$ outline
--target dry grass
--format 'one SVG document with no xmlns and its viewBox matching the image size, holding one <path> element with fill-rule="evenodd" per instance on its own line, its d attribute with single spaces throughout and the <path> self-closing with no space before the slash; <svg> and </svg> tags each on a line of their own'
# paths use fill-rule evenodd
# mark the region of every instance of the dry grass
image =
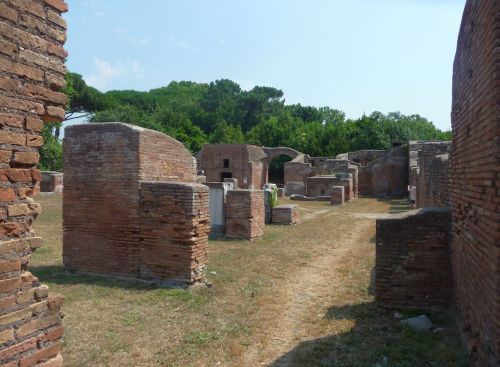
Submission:
<svg viewBox="0 0 500 367">
<path fill-rule="evenodd" d="M 466 366 L 465 357 L 453 323 L 445 310 L 431 314 L 434 321 L 445 327 L 445 332 L 438 334 L 416 334 L 403 328 L 386 312 L 375 308 L 370 284 L 374 259 L 374 219 L 351 217 L 349 213 L 383 213 L 407 209 L 406 202 L 361 199 L 342 208 L 334 208 L 322 202 L 295 203 L 300 205 L 302 214 L 311 219 L 294 227 L 267 226 L 265 237 L 259 241 L 210 241 L 210 260 L 208 275 L 212 288 L 196 287 L 190 291 L 174 289 L 156 289 L 142 284 L 105 277 L 86 276 L 65 272 L 61 265 L 61 195 L 47 195 L 38 197 L 45 211 L 35 224 L 36 232 L 45 238 L 45 247 L 33 254 L 32 271 L 55 292 L 63 293 L 66 298 L 64 306 L 66 334 L 63 352 L 67 366 L 252 366 L 260 365 L 327 366 L 400 366 Z"/>
</svg>

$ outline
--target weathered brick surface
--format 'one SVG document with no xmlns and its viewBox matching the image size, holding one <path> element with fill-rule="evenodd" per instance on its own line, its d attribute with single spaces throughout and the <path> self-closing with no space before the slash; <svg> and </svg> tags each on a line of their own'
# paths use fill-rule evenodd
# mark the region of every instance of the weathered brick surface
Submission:
<svg viewBox="0 0 500 367">
<path fill-rule="evenodd" d="M 460 318 L 473 361 L 478 366 L 500 366 L 500 185 L 500 116 L 500 76 L 499 72 L 500 56 L 500 2 L 492 0 L 467 0 L 459 36 L 454 66 L 452 116 L 453 137 L 450 158 L 450 166 L 452 213 L 452 259 L 455 297 Z"/>
<path fill-rule="evenodd" d="M 64 111 L 65 97 L 58 89 L 62 86 L 49 81 L 63 79 L 65 71 L 64 60 L 67 54 L 64 50 L 65 28 L 56 22 L 48 20 L 48 13 L 53 20 L 60 18 L 60 11 L 42 0 L 6 0 L 0 2 L 0 365 L 31 366 L 46 360 L 44 351 L 60 344 L 61 334 L 46 343 L 40 340 L 54 327 L 61 327 L 60 304 L 52 310 L 48 308 L 46 287 L 42 287 L 39 281 L 27 269 L 32 251 L 41 246 L 41 239 L 35 236 L 30 227 L 33 221 L 40 212 L 40 206 L 31 199 L 37 192 L 41 174 L 34 167 L 39 161 L 38 148 L 44 143 L 40 133 L 43 127 L 42 119 L 47 110 L 55 109 Z M 62 121 L 61 113 L 55 121 Z M 61 0 L 59 6 L 67 6 Z"/>
<path fill-rule="evenodd" d="M 141 232 L 142 236 L 141 249 L 140 270 L 141 278 L 161 281 L 186 283 L 191 284 L 201 280 L 208 260 L 208 234 L 210 230 L 210 216 L 208 204 L 209 190 L 207 186 L 195 183 L 143 182 L 141 184 Z"/>
<path fill-rule="evenodd" d="M 417 147 L 414 143 L 410 145 L 410 149 L 417 149 L 417 161 L 415 165 L 417 169 L 415 178 L 410 174 L 410 179 L 413 180 L 416 187 L 416 205 L 418 208 L 427 207 L 450 207 L 449 190 L 448 163 L 448 157 L 451 147 L 451 142 L 420 142 Z M 410 150 L 410 154 L 415 150 Z"/>
<path fill-rule="evenodd" d="M 345 201 L 345 190 L 344 186 L 333 186 L 331 192 L 331 202 L 330 200 L 331 205 L 344 205 Z"/>
<path fill-rule="evenodd" d="M 359 194 L 381 197 L 399 197 L 407 194 L 408 178 L 408 146 L 397 147 L 379 157 L 377 160 L 370 161 L 365 165 L 359 166 L 359 173 L 358 186 Z"/>
<path fill-rule="evenodd" d="M 272 223 L 276 224 L 289 225 L 297 223 L 300 219 L 300 214 L 298 210 L 298 205 L 278 205 L 272 208 Z"/>
<path fill-rule="evenodd" d="M 224 177 L 229 177 L 237 179 L 241 188 L 248 189 L 262 189 L 267 182 L 267 165 L 265 164 L 267 156 L 263 148 L 256 146 L 244 144 L 205 144 L 197 157 L 198 169 L 203 170 L 208 182 L 222 182 Z"/>
<path fill-rule="evenodd" d="M 63 236 L 63 258 L 65 266 L 81 271 L 136 277 L 161 283 L 182 281 L 188 283 L 198 281 L 206 264 L 206 248 L 209 228 L 208 207 L 208 187 L 194 183 L 196 179 L 196 171 L 192 157 L 182 144 L 167 135 L 130 125 L 117 123 L 75 125 L 66 129 L 64 145 Z"/>
<path fill-rule="evenodd" d="M 42 192 L 57 192 L 59 193 L 63 191 L 63 183 L 64 175 L 60 172 L 55 172 L 45 171 L 41 173 L 40 190 Z"/>
<path fill-rule="evenodd" d="M 256 239 L 264 235 L 265 221 L 264 190 L 235 190 L 227 192 L 226 201 L 226 236 L 250 240 Z"/>
<path fill-rule="evenodd" d="M 425 208 L 391 216 L 387 219 L 378 219 L 376 226 L 376 298 L 379 305 L 391 308 L 420 307 L 440 305 L 448 305 L 451 300 L 452 290 L 451 271 L 449 249 L 449 238 L 451 214 L 449 209 L 433 208 Z"/>
</svg>

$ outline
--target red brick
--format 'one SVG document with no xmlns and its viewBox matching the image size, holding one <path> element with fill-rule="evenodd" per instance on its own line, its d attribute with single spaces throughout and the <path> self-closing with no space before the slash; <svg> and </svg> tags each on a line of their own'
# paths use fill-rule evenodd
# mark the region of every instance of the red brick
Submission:
<svg viewBox="0 0 500 367">
<path fill-rule="evenodd" d="M 48 42 L 40 37 L 36 35 L 27 32 L 12 26 L 4 22 L 0 22 L 0 34 L 6 38 L 11 40 L 19 46 L 24 46 L 45 52 L 47 51 L 48 47 Z"/>
<path fill-rule="evenodd" d="M 41 18 L 46 18 L 45 11 L 43 7 L 43 6 L 31 0 L 10 0 L 11 4 L 17 7 L 23 11 L 26 11 Z"/>
<path fill-rule="evenodd" d="M 14 152 L 11 162 L 12 163 L 18 165 L 29 166 L 34 165 L 39 162 L 39 158 L 40 156 L 38 152 Z"/>
<path fill-rule="evenodd" d="M 36 131 L 40 131 L 43 129 L 44 125 L 43 120 L 34 118 L 28 117 L 26 119 L 26 129 Z"/>
<path fill-rule="evenodd" d="M 47 18 L 52 22 L 56 24 L 62 28 L 67 29 L 67 24 L 64 18 L 63 18 L 58 14 L 57 13 L 50 10 L 48 10 L 47 13 Z"/>
<path fill-rule="evenodd" d="M 30 182 L 31 184 L 32 178 L 31 170 L 27 169 L 16 169 L 12 168 L 14 169 L 9 169 L 6 171 L 6 175 L 8 179 L 12 182 Z"/>
<path fill-rule="evenodd" d="M 44 108 L 42 104 L 24 100 L 17 98 L 12 98 L 0 95 L 0 105 L 7 108 L 25 111 L 26 112 L 36 113 L 40 115 L 44 113 Z"/>
<path fill-rule="evenodd" d="M 22 222 L 10 222 L 6 223 L 0 223 L 0 235 L 3 236 L 14 236 L 18 237 L 22 234 L 26 233 L 28 229 L 28 227 L 26 223 Z"/>
<path fill-rule="evenodd" d="M 0 130 L 0 143 L 6 144 L 21 145 L 23 146 L 26 145 L 26 137 L 24 134 L 16 133 L 4 130 Z"/>
<path fill-rule="evenodd" d="M 0 89 L 3 90 L 11 92 L 16 91 L 21 88 L 21 84 L 18 80 L 7 77 L 0 77 Z"/>
<path fill-rule="evenodd" d="M 22 358 L 20 361 L 19 367 L 29 367 L 45 359 L 50 359 L 48 358 L 54 357 L 58 354 L 61 348 L 61 343 L 57 343 L 49 347 L 39 350 L 32 354 L 27 357 Z"/>
<path fill-rule="evenodd" d="M 0 17 L 9 20 L 13 22 L 17 22 L 18 18 L 18 14 L 15 10 L 3 3 L 1 4 L 0 5 Z"/>
<path fill-rule="evenodd" d="M 46 4 L 54 8 L 58 11 L 62 13 L 67 12 L 68 10 L 68 5 L 62 0 L 44 0 Z"/>
<path fill-rule="evenodd" d="M 29 339 L 24 341 L 20 343 L 16 344 L 13 345 L 0 351 L 0 360 L 3 360 L 10 356 L 13 356 L 31 349 L 35 349 L 37 344 L 37 339 L 35 338 L 31 338 Z"/>
<path fill-rule="evenodd" d="M 12 201 L 16 200 L 16 195 L 14 189 L 10 188 L 0 188 L 0 201 Z"/>
<path fill-rule="evenodd" d="M 44 141 L 42 136 L 38 135 L 27 135 L 27 141 L 26 145 L 30 147 L 40 147 L 42 146 Z"/>
<path fill-rule="evenodd" d="M 16 115 L 4 113 L 0 113 L 0 124 L 3 125 L 20 128 L 23 127 L 24 118 L 25 117 Z"/>
<path fill-rule="evenodd" d="M 62 354 L 57 354 L 57 356 L 53 358 L 46 362 L 38 364 L 37 367 L 63 367 L 63 359 L 61 355 Z"/>
<path fill-rule="evenodd" d="M 59 339 L 63 336 L 64 332 L 64 328 L 63 326 L 59 326 L 46 332 L 46 334 L 40 339 L 44 342 L 51 341 L 55 341 Z"/>
<path fill-rule="evenodd" d="M 64 296 L 61 294 L 50 293 L 47 299 L 48 307 L 51 310 L 59 310 L 61 307 L 64 301 Z"/>
<path fill-rule="evenodd" d="M 18 51 L 18 49 L 16 45 L 12 43 L 8 42 L 4 40 L 0 40 L 0 53 L 2 53 L 8 56 L 12 56 L 16 54 Z"/>
<path fill-rule="evenodd" d="M 40 66 L 46 70 L 52 70 L 61 74 L 66 74 L 66 68 L 63 63 L 58 60 L 53 60 L 52 58 L 27 50 L 19 50 L 19 59 L 29 64 L 34 64 Z"/>
<path fill-rule="evenodd" d="M 36 169 L 31 169 L 31 172 L 32 180 L 36 182 L 41 181 L 41 174 L 40 170 Z"/>
<path fill-rule="evenodd" d="M 17 191 L 18 195 L 20 199 L 30 198 L 34 198 L 40 192 L 38 187 L 36 186 L 32 188 L 18 188 Z"/>
<path fill-rule="evenodd" d="M 56 44 L 50 43 L 49 43 L 47 47 L 47 49 L 48 53 L 59 57 L 63 59 L 67 57 L 68 56 L 68 52 L 61 46 Z"/>
<path fill-rule="evenodd" d="M 15 278 L 0 280 L 0 293 L 11 293 L 16 290 L 20 288 L 22 282 L 21 281 L 21 277 L 15 277 Z"/>
<path fill-rule="evenodd" d="M 0 272 L 4 272 L 17 271 L 21 270 L 21 264 L 20 260 L 13 260 L 9 261 L 7 260 L 0 260 Z"/>
<path fill-rule="evenodd" d="M 13 295 L 11 295 L 6 297 L 0 298 L 0 309 L 6 309 L 16 304 L 16 297 Z"/>
<path fill-rule="evenodd" d="M 38 68 L 18 63 L 13 62 L 4 58 L 0 58 L 0 71 L 3 71 L 7 73 L 12 73 L 22 77 L 25 77 L 37 81 L 43 81 L 44 74 L 42 70 Z"/>
<path fill-rule="evenodd" d="M 57 89 L 63 88 L 66 86 L 66 82 L 64 78 L 63 77 L 48 73 L 46 73 L 46 78 L 49 84 L 52 88 Z"/>
<path fill-rule="evenodd" d="M 26 84 L 23 90 L 25 94 L 31 97 L 42 99 L 51 102 L 62 105 L 65 105 L 67 101 L 67 96 L 63 93 L 53 91 L 49 89 L 34 85 L 30 84 Z"/>
<path fill-rule="evenodd" d="M 0 163 L 9 163 L 11 159 L 12 153 L 11 151 L 4 150 L 0 150 Z"/>
<path fill-rule="evenodd" d="M 46 106 L 46 110 L 45 113 L 42 118 L 44 122 L 48 123 L 51 122 L 61 122 L 64 118 L 65 114 L 65 110 L 63 108 L 51 106 Z"/>
</svg>

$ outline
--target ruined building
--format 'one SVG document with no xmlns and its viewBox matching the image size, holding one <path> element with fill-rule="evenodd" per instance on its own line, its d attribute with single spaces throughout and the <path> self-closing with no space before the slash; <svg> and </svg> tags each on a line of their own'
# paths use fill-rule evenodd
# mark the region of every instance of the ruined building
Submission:
<svg viewBox="0 0 500 367">
<path fill-rule="evenodd" d="M 162 133 L 122 123 L 72 125 L 66 129 L 64 144 L 63 239 L 63 260 L 66 267 L 84 272 L 110 274 L 138 278 L 163 284 L 191 284 L 201 280 L 207 261 L 208 234 L 210 229 L 207 186 L 196 183 L 196 169 L 191 155 L 180 142 Z"/>
<path fill-rule="evenodd" d="M 45 122 L 63 121 L 66 95 L 58 91 L 65 85 L 64 77 L 66 70 L 64 64 L 67 53 L 63 48 L 66 37 L 66 23 L 60 13 L 67 11 L 67 5 L 61 0 L 6 0 L 0 2 L 0 163 L 1 167 L 0 204 L 0 366 L 15 366 L 62 366 L 61 348 L 62 344 L 61 338 L 63 333 L 61 308 L 62 296 L 48 294 L 48 288 L 40 283 L 29 271 L 29 264 L 32 251 L 41 246 L 43 241 L 33 232 L 32 223 L 40 211 L 40 205 L 34 201 L 41 177 L 40 172 L 35 167 L 39 159 L 38 149 L 43 143 L 41 132 Z"/>
<path fill-rule="evenodd" d="M 417 206 L 426 208 L 377 221 L 376 295 L 378 304 L 389 307 L 448 305 L 453 302 L 474 366 L 500 366 L 500 223 L 499 219 L 500 207 L 500 147 L 498 143 L 500 127 L 499 76 L 497 71 L 500 57 L 497 47 L 500 41 L 500 3 L 492 0 L 467 0 L 459 35 L 454 66 L 452 118 L 453 144 L 411 142 L 410 147 L 410 165 L 409 180 L 417 186 Z"/>
</svg>

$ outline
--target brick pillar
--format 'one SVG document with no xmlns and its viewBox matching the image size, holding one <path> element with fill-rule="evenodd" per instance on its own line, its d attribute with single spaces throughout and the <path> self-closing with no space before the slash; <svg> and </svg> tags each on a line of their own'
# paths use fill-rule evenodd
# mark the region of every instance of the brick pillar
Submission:
<svg viewBox="0 0 500 367">
<path fill-rule="evenodd" d="M 41 208 L 33 199 L 39 189 L 40 173 L 35 167 L 39 159 L 38 149 L 43 143 L 41 131 L 45 122 L 54 122 L 63 120 L 66 95 L 57 91 L 65 85 L 64 77 L 65 73 L 64 58 L 68 56 L 63 47 L 66 37 L 66 23 L 60 15 L 67 10 L 67 5 L 61 0 L 3 0 L 0 5 L 0 205 L 0 366 L 33 366 L 45 361 L 52 366 L 63 366 L 60 352 L 63 330 L 60 310 L 62 296 L 48 295 L 48 288 L 40 283 L 38 279 L 30 273 L 28 267 L 32 251 L 41 246 L 42 240 L 34 234 L 31 226 Z"/>
<path fill-rule="evenodd" d="M 226 203 L 226 236 L 252 240 L 260 237 L 264 234 L 265 220 L 264 193 L 262 190 L 236 190 L 227 192 Z"/>
</svg>

